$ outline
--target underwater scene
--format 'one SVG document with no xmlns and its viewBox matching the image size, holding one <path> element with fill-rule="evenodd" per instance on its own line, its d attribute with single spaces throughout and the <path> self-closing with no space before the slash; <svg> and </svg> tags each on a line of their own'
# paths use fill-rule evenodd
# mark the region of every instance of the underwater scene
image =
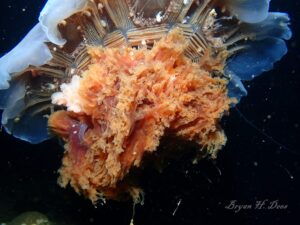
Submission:
<svg viewBox="0 0 300 225">
<path fill-rule="evenodd" d="M 49 0 L 2 0 L 0 18 L 0 150 L 0 225 L 210 225 L 229 224 L 246 225 L 299 225 L 300 199 L 300 118 L 300 42 L 300 3 L 291 0 Z"/>
</svg>

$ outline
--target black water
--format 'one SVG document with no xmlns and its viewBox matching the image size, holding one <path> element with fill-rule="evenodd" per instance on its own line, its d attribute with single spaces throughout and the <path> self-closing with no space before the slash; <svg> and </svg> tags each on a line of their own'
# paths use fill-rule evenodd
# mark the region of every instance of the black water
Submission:
<svg viewBox="0 0 300 225">
<path fill-rule="evenodd" d="M 272 0 L 272 10 L 289 12 L 292 20 L 293 38 L 289 43 L 289 53 L 269 72 L 249 83 L 249 94 L 238 106 L 239 111 L 260 130 L 272 137 L 275 141 L 269 139 L 252 127 L 235 109 L 222 123 L 228 137 L 228 142 L 215 161 L 203 160 L 197 165 L 193 165 L 186 159 L 169 164 L 162 173 L 152 170 L 147 170 L 142 182 L 145 190 L 145 204 L 136 208 L 135 225 L 199 225 L 237 224 L 242 225 L 294 225 L 299 224 L 300 202 L 299 190 L 300 186 L 300 70 L 300 3 L 292 0 Z M 55 140 L 34 146 L 17 140 L 1 132 L 0 140 L 0 222 L 8 220 L 25 211 L 39 211 L 61 224 L 75 225 L 108 224 L 128 225 L 132 214 L 132 203 L 109 202 L 96 208 L 88 201 L 74 193 L 71 189 L 62 189 L 56 184 L 57 174 L 63 150 Z M 29 0 L 0 0 L 0 53 L 3 54 L 12 48 L 36 22 L 38 15 L 45 1 Z M 266 207 L 274 200 L 279 205 L 286 205 L 287 209 L 259 209 L 254 206 L 265 199 Z M 250 205 L 253 209 L 243 209 L 238 212 L 226 208 L 234 199 L 238 205 Z"/>
</svg>

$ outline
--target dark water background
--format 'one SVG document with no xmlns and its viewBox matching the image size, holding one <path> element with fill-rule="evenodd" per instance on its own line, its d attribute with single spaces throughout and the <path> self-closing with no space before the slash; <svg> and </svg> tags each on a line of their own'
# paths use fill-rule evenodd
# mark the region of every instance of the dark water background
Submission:
<svg viewBox="0 0 300 225">
<path fill-rule="evenodd" d="M 162 173 L 148 169 L 142 182 L 146 194 L 144 206 L 136 206 L 135 225 L 217 225 L 221 224 L 256 225 L 294 225 L 299 224 L 300 202 L 300 150 L 299 146 L 300 136 L 300 38 L 300 2 L 291 0 L 272 0 L 272 11 L 284 11 L 289 13 L 292 21 L 293 38 L 289 43 L 289 53 L 269 72 L 249 83 L 249 94 L 238 106 L 239 110 L 262 131 L 268 134 L 290 150 L 284 149 L 254 129 L 234 110 L 222 123 L 228 137 L 228 143 L 220 153 L 216 161 L 203 160 L 197 165 L 193 165 L 186 159 L 169 164 Z M 57 170 L 60 166 L 63 150 L 55 140 L 38 145 L 31 145 L 17 140 L 1 132 L 0 137 L 0 222 L 8 220 L 25 211 L 39 211 L 45 214 L 51 219 L 70 225 L 109 224 L 128 225 L 132 214 L 132 203 L 109 202 L 96 208 L 88 201 L 74 193 L 71 189 L 62 189 L 56 184 Z M 0 0 L 0 51 L 1 55 L 15 46 L 37 21 L 38 15 L 45 2 L 44 0 Z M 239 204 L 256 206 L 257 201 L 277 201 L 281 205 L 288 205 L 288 209 L 252 209 L 236 212 L 225 208 L 233 199 Z M 173 214 L 180 201 L 177 211 Z"/>
</svg>

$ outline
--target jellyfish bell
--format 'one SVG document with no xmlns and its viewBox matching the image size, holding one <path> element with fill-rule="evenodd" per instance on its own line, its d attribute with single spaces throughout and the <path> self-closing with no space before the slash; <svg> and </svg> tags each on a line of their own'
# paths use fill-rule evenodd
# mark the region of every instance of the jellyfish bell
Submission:
<svg viewBox="0 0 300 225">
<path fill-rule="evenodd" d="M 60 171 L 59 185 L 64 186 L 70 184 L 76 191 L 95 202 L 101 198 L 116 198 L 121 192 L 127 192 L 135 198 L 138 188 L 125 182 L 133 168 L 142 165 L 144 155 L 153 153 L 158 147 L 161 137 L 170 133 L 190 141 L 194 141 L 213 158 L 226 142 L 226 137 L 219 125 L 220 118 L 247 93 L 242 81 L 248 81 L 271 69 L 287 52 L 285 41 L 291 39 L 288 14 L 268 12 L 270 0 L 205 0 L 201 1 L 185 0 L 148 1 L 132 0 L 49 0 L 41 12 L 38 23 L 15 48 L 0 59 L 0 106 L 3 110 L 2 123 L 6 131 L 17 138 L 33 143 L 38 143 L 57 135 L 65 141 L 65 153 Z"/>
<path fill-rule="evenodd" d="M 262 21 L 265 20 L 268 15 L 269 8 L 269 4 L 271 0 L 251 0 L 253 1 L 245 0 L 225 0 L 225 4 L 227 5 L 228 10 L 230 10 L 231 14 L 235 16 L 241 20 L 241 21 L 249 23 L 257 23 Z"/>
</svg>

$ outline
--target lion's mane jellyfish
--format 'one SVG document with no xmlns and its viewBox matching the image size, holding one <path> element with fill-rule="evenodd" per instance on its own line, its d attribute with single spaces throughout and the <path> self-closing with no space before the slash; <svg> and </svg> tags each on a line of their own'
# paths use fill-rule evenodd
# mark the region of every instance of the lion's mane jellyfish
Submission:
<svg viewBox="0 0 300 225">
<path fill-rule="evenodd" d="M 158 0 L 48 0 L 40 15 L 38 23 L 16 47 L 0 59 L 0 106 L 3 110 L 2 123 L 6 131 L 17 138 L 33 143 L 38 143 L 57 135 L 65 142 L 65 152 L 60 170 L 59 184 L 64 187 L 70 184 L 76 191 L 95 202 L 100 198 L 116 199 L 121 193 L 128 193 L 136 199 L 139 189 L 125 180 L 133 168 L 141 167 L 145 153 L 151 154 L 156 151 L 162 137 L 171 134 L 198 144 L 200 151 L 207 151 L 213 158 L 226 142 L 226 137 L 219 124 L 220 119 L 247 93 L 241 81 L 250 80 L 271 68 L 287 51 L 284 40 L 290 39 L 289 18 L 287 14 L 269 11 L 269 0 Z"/>
</svg>

